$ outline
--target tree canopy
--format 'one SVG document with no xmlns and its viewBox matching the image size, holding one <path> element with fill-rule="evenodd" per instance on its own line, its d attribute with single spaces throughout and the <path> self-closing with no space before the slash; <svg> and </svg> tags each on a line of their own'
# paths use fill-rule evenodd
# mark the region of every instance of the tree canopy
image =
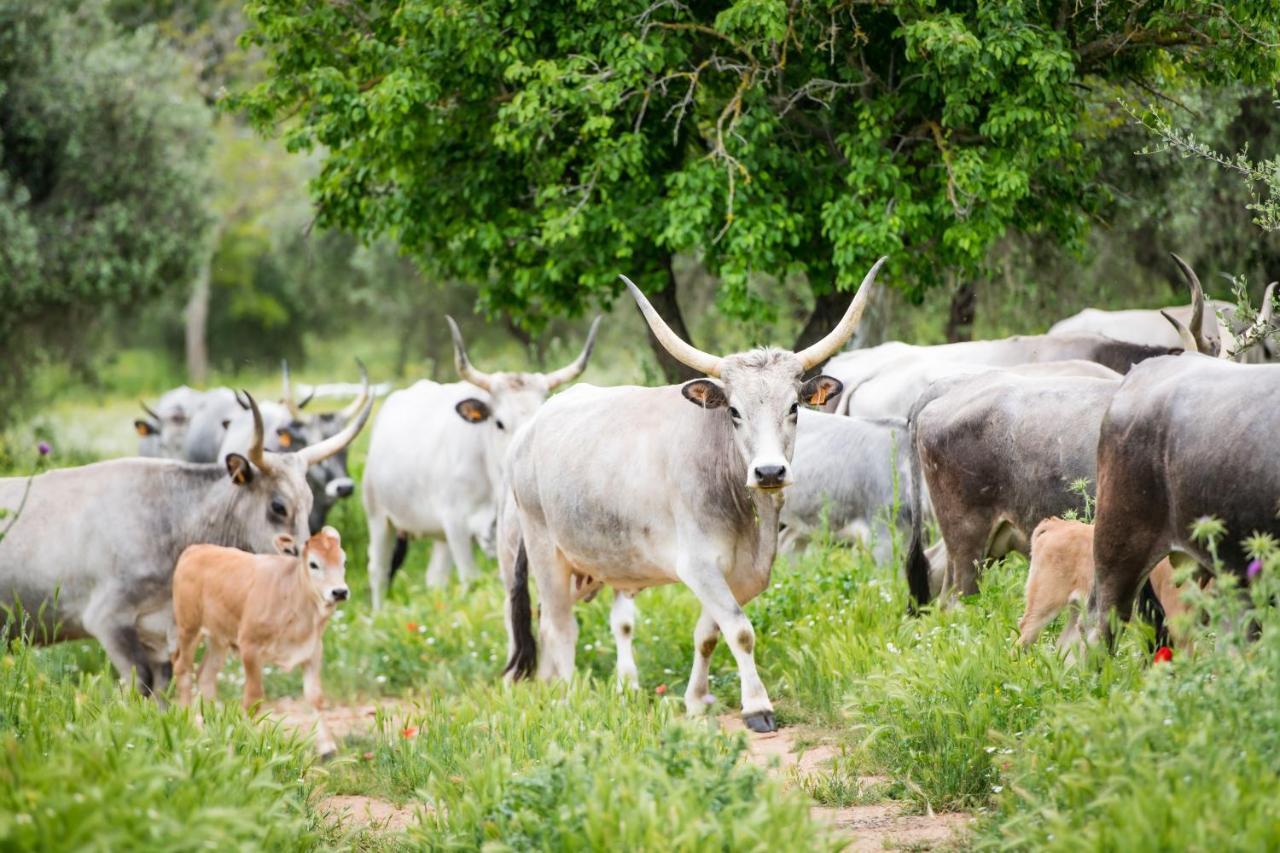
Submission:
<svg viewBox="0 0 1280 853">
<path fill-rule="evenodd" d="M 731 316 L 768 318 L 773 307 L 752 294 L 754 273 L 807 280 L 816 306 L 801 340 L 823 333 L 875 256 L 890 254 L 889 280 L 915 298 L 945 278 L 980 274 L 992 245 L 1012 229 L 1076 246 L 1106 198 L 1094 182 L 1098 161 L 1086 140 L 1107 128 L 1087 125 L 1087 107 L 1095 80 L 1157 91 L 1171 80 L 1245 81 L 1276 79 L 1280 23 L 1265 0 L 1116 2 L 891 0 L 842 2 L 747 0 L 727 4 L 527 3 L 443 0 L 314 4 L 291 0 L 253 0 L 245 6 L 252 37 L 271 61 L 267 79 L 238 98 L 258 125 L 282 129 L 289 148 L 323 150 L 323 170 L 312 186 L 322 223 L 342 226 L 366 238 L 389 234 L 438 272 L 476 284 L 482 308 L 537 326 L 545 316 L 577 312 L 617 294 L 617 272 L 630 272 L 655 291 L 667 284 L 673 254 L 694 252 L 720 281 L 719 306 Z M 673 293 L 659 309 L 676 314 Z"/>
<path fill-rule="evenodd" d="M 23 388 L 25 371 L 48 351 L 63 355 L 90 340 L 104 309 L 133 305 L 172 286 L 185 287 L 194 269 L 195 252 L 209 221 L 204 199 L 207 188 L 206 153 L 212 132 L 207 108 L 186 93 L 175 70 L 179 64 L 149 29 L 126 32 L 112 22 L 101 3 L 54 2 L 34 4 L 17 0 L 0 0 L 0 393 L 10 400 Z"/>
</svg>

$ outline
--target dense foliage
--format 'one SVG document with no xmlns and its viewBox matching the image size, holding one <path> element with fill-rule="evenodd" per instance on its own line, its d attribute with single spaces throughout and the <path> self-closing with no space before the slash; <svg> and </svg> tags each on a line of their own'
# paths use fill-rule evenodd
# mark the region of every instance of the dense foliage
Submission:
<svg viewBox="0 0 1280 853">
<path fill-rule="evenodd" d="M 10 403 L 0 407 L 0 422 L 12 413 L 12 400 L 24 388 L 27 369 L 49 351 L 63 356 L 91 342 L 105 309 L 133 306 L 169 288 L 185 288 L 194 272 L 195 251 L 207 229 L 205 154 L 212 135 L 207 108 L 184 90 L 178 58 L 162 46 L 152 30 L 123 31 L 108 18 L 101 3 L 0 1 L 0 395 Z"/>
<path fill-rule="evenodd" d="M 1149 87 L 1171 79 L 1274 80 L 1280 55 L 1257 47 L 1280 39 L 1271 4 L 1254 0 L 1220 3 L 933 2 L 825 3 L 748 0 L 727 4 L 524 3 L 423 0 L 316 5 L 288 0 L 255 0 L 245 5 L 253 37 L 272 62 L 268 79 L 238 100 L 261 127 L 281 126 L 291 149 L 324 149 L 324 168 L 312 187 L 321 219 L 367 236 L 388 233 L 442 271 L 479 285 L 482 305 L 532 323 L 614 294 L 619 269 L 640 275 L 656 290 L 666 283 L 653 275 L 677 252 L 696 252 L 721 280 L 719 306 L 737 317 L 768 318 L 772 310 L 747 287 L 753 273 L 805 276 L 821 315 L 832 307 L 822 296 L 855 285 L 873 258 L 889 253 L 893 283 L 916 294 L 951 274 L 964 278 L 981 269 L 992 245 L 1012 228 L 1075 245 L 1103 199 L 1093 186 L 1097 160 L 1084 144 L 1083 109 L 1094 81 L 1135 81 Z"/>
</svg>

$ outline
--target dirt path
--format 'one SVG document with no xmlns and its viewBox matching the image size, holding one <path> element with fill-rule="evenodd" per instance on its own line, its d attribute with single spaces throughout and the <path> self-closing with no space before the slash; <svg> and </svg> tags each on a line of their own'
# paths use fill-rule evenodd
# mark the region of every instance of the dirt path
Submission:
<svg viewBox="0 0 1280 853">
<path fill-rule="evenodd" d="M 865 853 L 890 848 L 908 848 L 915 850 L 943 849 L 958 845 L 972 817 L 966 813 L 926 814 L 904 814 L 900 802 L 886 801 L 871 804 L 842 807 L 813 806 L 810 813 L 817 819 L 833 825 L 839 834 L 850 839 L 845 852 Z M 745 732 L 747 738 L 748 760 L 791 785 L 799 785 L 805 776 L 827 772 L 840 751 L 828 743 L 823 743 L 821 733 L 786 727 L 770 734 L 757 734 L 746 730 L 740 718 L 735 715 L 722 715 L 718 720 L 724 732 Z M 857 779 L 860 792 L 866 793 L 889 780 L 882 776 L 862 776 Z M 801 748 L 797 743 L 815 739 L 818 743 Z"/>
</svg>

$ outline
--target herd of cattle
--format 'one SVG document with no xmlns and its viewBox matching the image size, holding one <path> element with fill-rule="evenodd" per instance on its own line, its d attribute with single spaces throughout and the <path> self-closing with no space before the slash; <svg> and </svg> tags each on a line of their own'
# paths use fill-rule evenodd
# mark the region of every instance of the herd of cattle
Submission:
<svg viewBox="0 0 1280 853">
<path fill-rule="evenodd" d="M 1228 304 L 1206 302 L 1194 270 L 1175 257 L 1192 293 L 1192 304 L 1160 311 L 1083 311 L 1041 335 L 933 346 L 892 343 L 839 353 L 856 330 L 884 259 L 871 268 L 840 322 L 827 336 L 798 353 L 769 347 L 722 356 L 700 351 L 673 333 L 634 284 L 622 277 L 655 337 L 672 357 L 706 377 L 667 387 L 598 387 L 582 384 L 548 398 L 585 371 L 596 339 L 597 319 L 577 360 L 553 373 L 483 372 L 470 363 L 460 331 L 450 318 L 460 383 L 422 381 L 388 396 L 374 424 L 360 490 L 369 527 L 368 568 L 374 608 L 381 607 L 411 536 L 435 539 L 426 580 L 444 585 L 454 565 L 464 585 L 476 576 L 475 545 L 496 556 L 507 591 L 508 676 L 572 677 L 577 634 L 573 605 L 610 586 L 620 685 L 634 684 L 635 593 L 656 585 L 683 582 L 701 604 L 685 706 L 693 714 L 707 707 L 709 661 L 722 633 L 739 667 L 744 720 L 755 732 L 775 729 L 773 709 L 754 662 L 755 631 L 741 607 L 767 587 L 777 551 L 797 549 L 822 528 L 888 559 L 896 532 L 907 539 L 905 574 L 914 604 L 975 593 L 984 562 L 1013 551 L 1034 552 L 1023 638 L 1028 643 L 1062 606 L 1088 600 L 1085 622 L 1095 639 L 1111 642 L 1110 612 L 1127 619 L 1145 579 L 1159 563 L 1157 599 L 1170 603 L 1167 557 L 1210 568 L 1216 559 L 1189 536 L 1197 517 L 1216 515 L 1231 533 L 1215 558 L 1242 577 L 1247 558 L 1239 540 L 1256 531 L 1280 536 L 1280 459 L 1273 447 L 1280 400 L 1272 284 L 1257 318 L 1245 323 Z M 136 422 L 140 456 L 0 481 L 0 507 L 22 511 L 0 544 L 0 604 L 26 616 L 9 622 L 39 643 L 93 636 L 146 693 L 164 689 L 177 663 L 181 696 L 189 696 L 191 656 L 201 631 L 210 637 L 214 673 L 227 649 L 244 644 L 308 666 L 308 697 L 319 696 L 319 632 L 346 590 L 338 534 L 324 523 L 332 505 L 355 492 L 345 454 L 375 403 L 362 365 L 358 397 L 341 412 L 310 414 L 294 394 L 286 365 L 281 403 L 258 402 L 246 392 L 179 388 L 165 395 Z M 1084 480 L 1097 497 L 1094 526 L 1054 527 L 1047 520 L 1083 509 L 1072 484 Z M 307 631 L 272 645 L 289 601 L 307 610 Z M 529 580 L 537 586 L 539 631 L 535 638 Z M 930 520 L 941 536 L 926 548 Z M 257 681 L 245 703 L 262 695 Z"/>
</svg>

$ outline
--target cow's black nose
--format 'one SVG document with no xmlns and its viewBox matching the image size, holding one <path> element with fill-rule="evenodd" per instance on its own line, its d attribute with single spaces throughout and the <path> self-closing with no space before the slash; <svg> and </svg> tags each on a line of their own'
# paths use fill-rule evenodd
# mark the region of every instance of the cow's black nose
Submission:
<svg viewBox="0 0 1280 853">
<path fill-rule="evenodd" d="M 354 485 L 350 483 L 342 483 L 337 488 L 337 493 L 339 497 L 346 497 L 351 495 L 354 490 Z"/>
<path fill-rule="evenodd" d="M 754 468 L 757 482 L 760 486 L 769 487 L 782 485 L 786 472 L 786 467 L 782 465 L 765 465 Z"/>
<path fill-rule="evenodd" d="M 346 600 L 349 596 L 349 590 L 346 588 L 337 588 L 332 591 L 333 598 L 337 601 L 341 601 Z"/>
</svg>

